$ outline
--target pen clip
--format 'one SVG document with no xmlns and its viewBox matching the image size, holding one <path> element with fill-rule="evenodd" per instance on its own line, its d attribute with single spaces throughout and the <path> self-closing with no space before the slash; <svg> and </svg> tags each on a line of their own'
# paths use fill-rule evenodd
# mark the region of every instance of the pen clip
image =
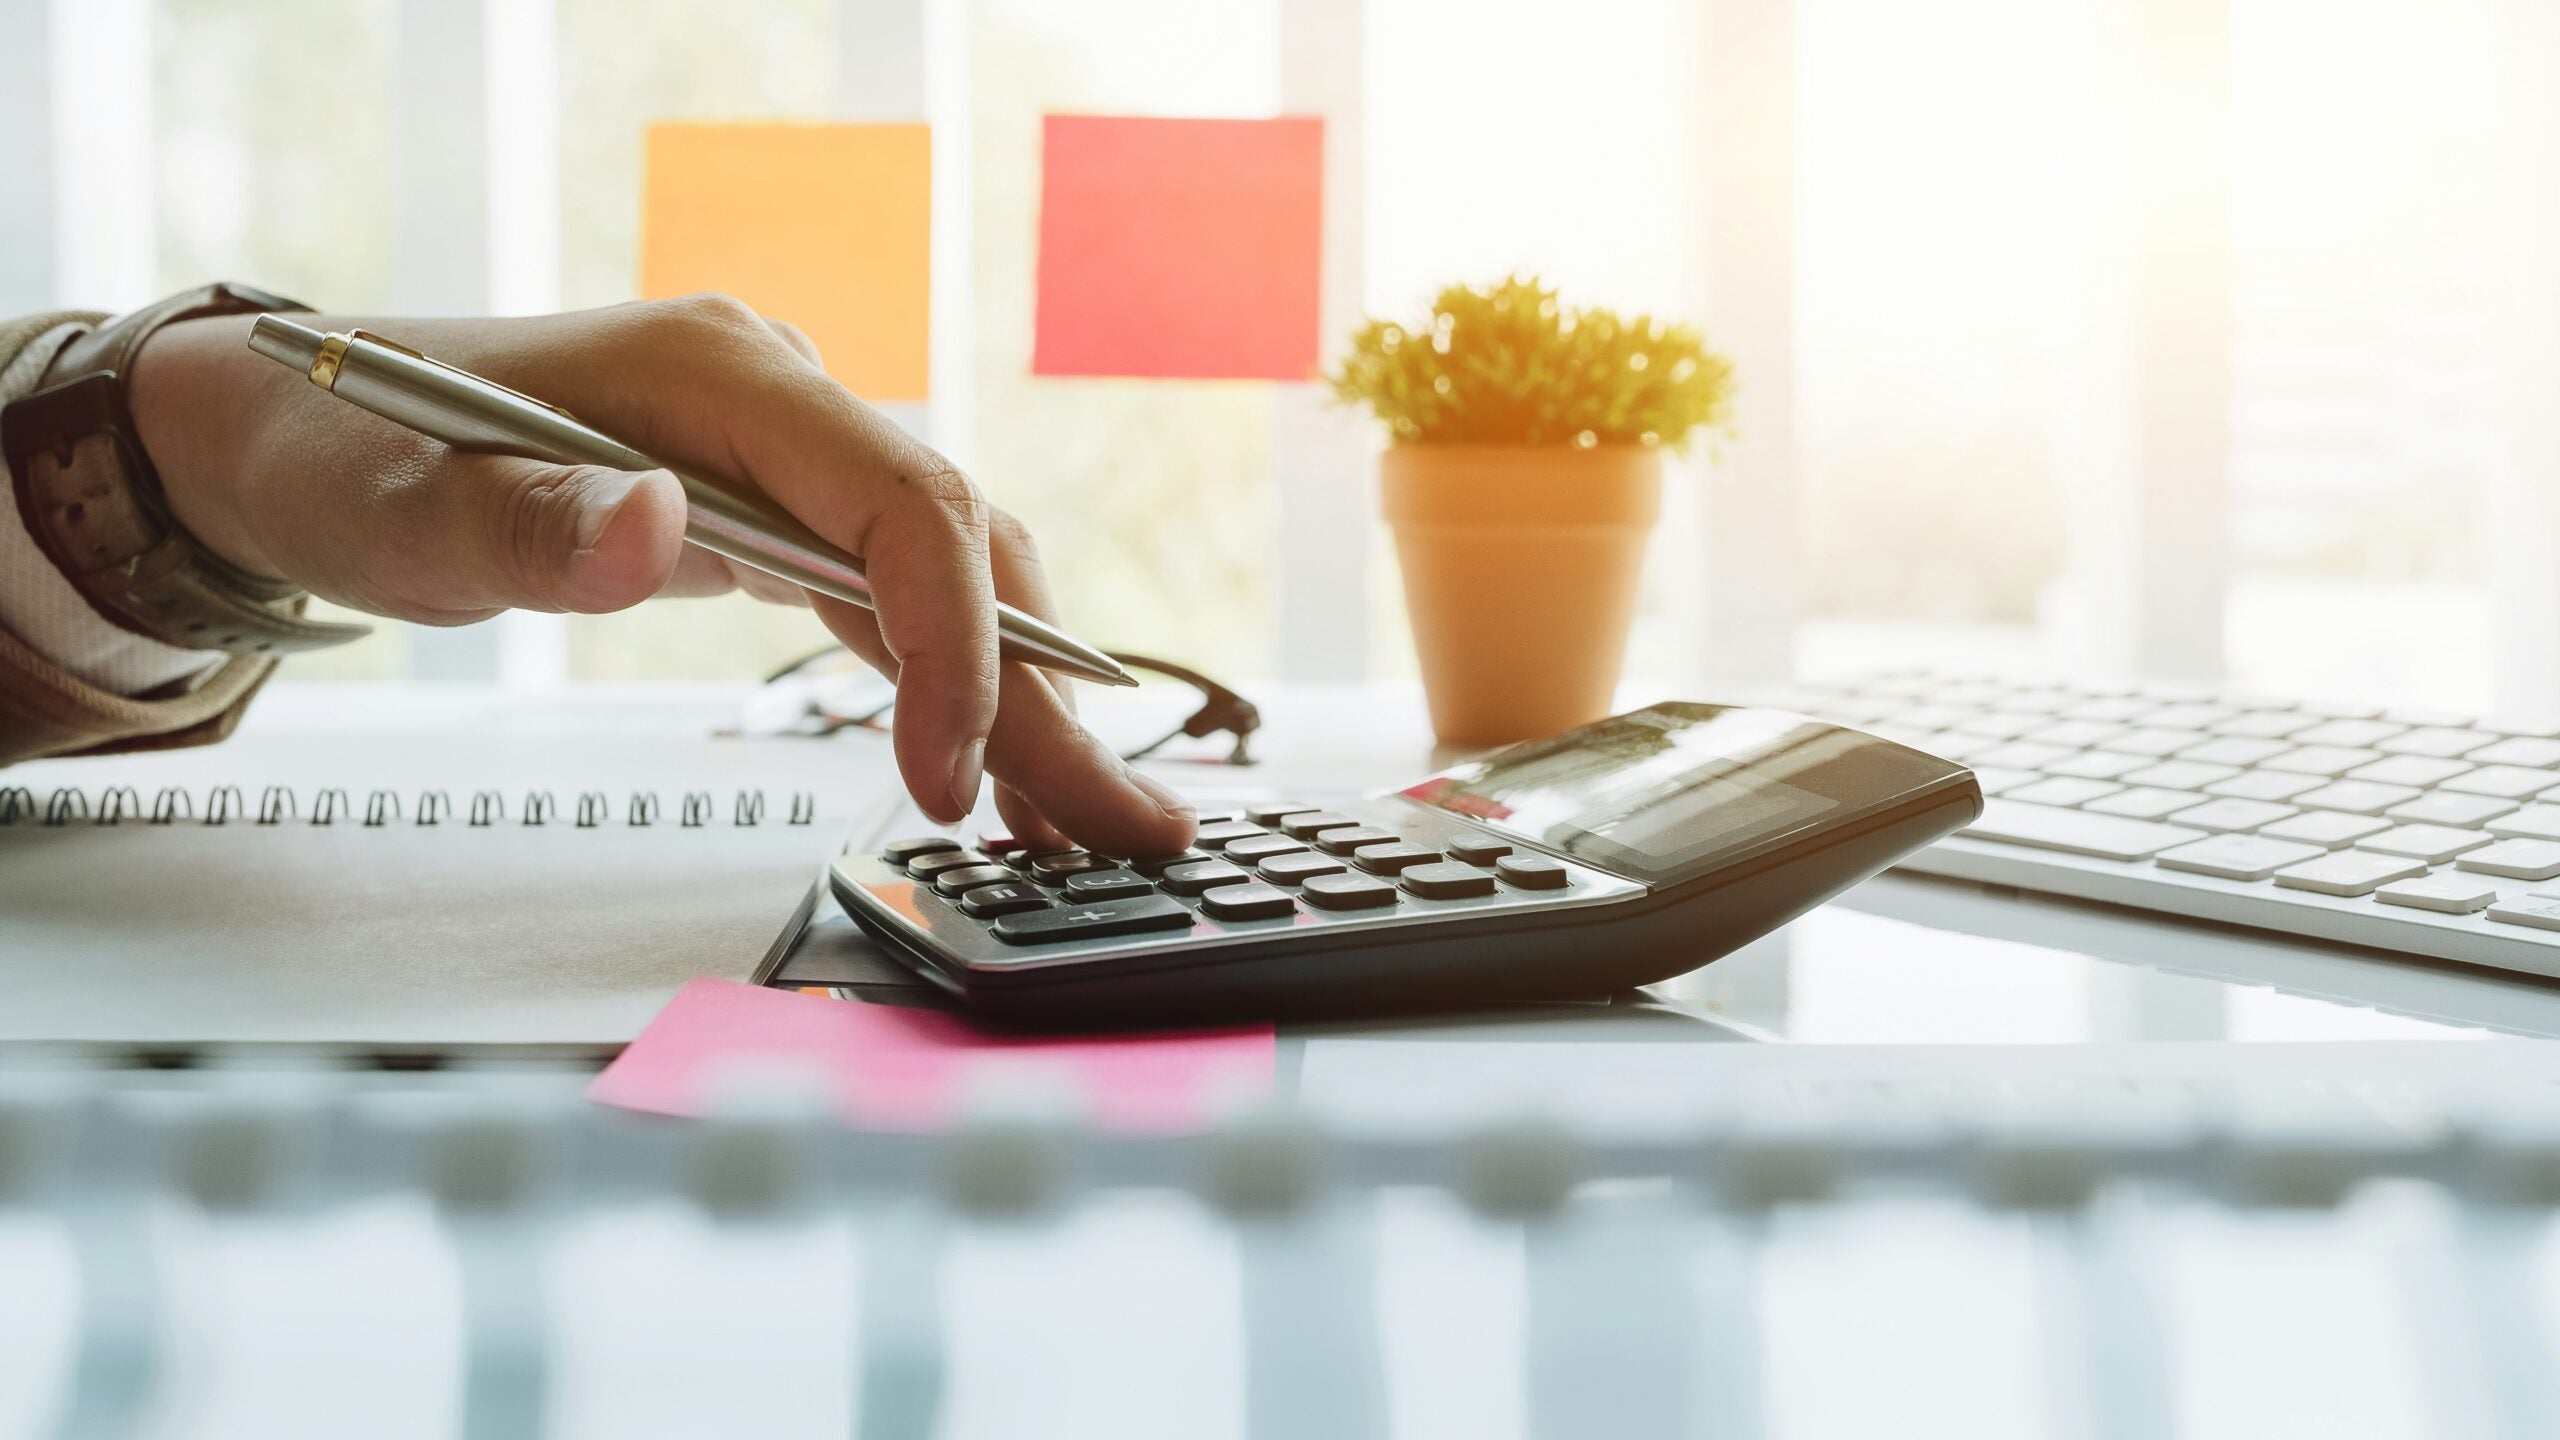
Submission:
<svg viewBox="0 0 2560 1440">
<path fill-rule="evenodd" d="M 573 421 L 577 418 L 563 407 L 531 396 L 483 376 L 435 359 L 417 350 L 361 328 L 348 331 L 347 340 L 368 342 L 510 396 Z"/>
</svg>

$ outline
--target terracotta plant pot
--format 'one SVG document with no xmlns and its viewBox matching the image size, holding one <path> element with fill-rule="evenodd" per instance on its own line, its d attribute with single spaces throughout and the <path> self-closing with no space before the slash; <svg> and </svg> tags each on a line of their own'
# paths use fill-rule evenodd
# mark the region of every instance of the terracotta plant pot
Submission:
<svg viewBox="0 0 2560 1440">
<path fill-rule="evenodd" d="M 1382 456 L 1382 505 L 1395 539 L 1422 674 L 1436 733 L 1448 745 L 1484 745 L 1544 737 L 1608 715 L 1622 667 L 1648 533 L 1657 519 L 1661 478 L 1660 451 L 1640 446 L 1577 448 L 1482 445 L 1397 445 Z"/>
</svg>

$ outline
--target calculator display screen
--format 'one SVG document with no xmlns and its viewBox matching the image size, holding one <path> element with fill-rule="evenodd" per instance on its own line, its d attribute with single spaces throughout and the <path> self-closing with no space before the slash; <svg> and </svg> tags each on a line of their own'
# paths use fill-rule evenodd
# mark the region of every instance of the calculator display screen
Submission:
<svg viewBox="0 0 2560 1440">
<path fill-rule="evenodd" d="M 1403 796 L 1648 882 L 1665 883 L 1689 878 L 1748 848 L 1808 827 L 1837 823 L 1884 806 L 1953 768 L 1868 736 L 1780 711 L 1668 703 L 1606 720 L 1549 740 L 1516 746 L 1411 786 Z"/>
</svg>

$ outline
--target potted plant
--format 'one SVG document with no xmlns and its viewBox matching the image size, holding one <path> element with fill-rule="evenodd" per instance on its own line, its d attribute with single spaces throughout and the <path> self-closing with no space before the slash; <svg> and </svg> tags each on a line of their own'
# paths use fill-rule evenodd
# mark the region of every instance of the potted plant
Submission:
<svg viewBox="0 0 2560 1440">
<path fill-rule="evenodd" d="M 1647 536 L 1657 517 L 1663 453 L 1729 426 L 1732 370 L 1694 328 L 1565 304 L 1535 277 L 1515 277 L 1490 287 L 1450 286 L 1419 325 L 1370 319 L 1328 379 L 1339 401 L 1369 409 L 1387 426 L 1392 443 L 1381 459 L 1382 505 L 1394 537 L 1433 726 L 1444 744 L 1483 745 L 1547 736 L 1608 714 L 1624 658 Z"/>
</svg>

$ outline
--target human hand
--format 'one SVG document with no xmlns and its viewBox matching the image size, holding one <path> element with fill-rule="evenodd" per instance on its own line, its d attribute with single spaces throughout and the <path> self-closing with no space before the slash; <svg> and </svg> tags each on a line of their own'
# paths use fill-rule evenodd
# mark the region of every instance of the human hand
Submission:
<svg viewBox="0 0 2560 1440">
<path fill-rule="evenodd" d="M 878 614 L 818 596 L 684 543 L 685 501 L 675 477 L 458 452 L 336 399 L 247 349 L 248 316 L 167 325 L 144 345 L 129 386 L 137 426 L 181 524 L 228 561 L 357 609 L 432 625 L 467 624 L 513 608 L 600 614 L 658 595 L 707 595 L 735 588 L 785 603 L 812 603 L 829 630 L 899 686 L 893 747 L 905 786 L 928 816 L 955 822 L 974 805 L 983 772 L 996 777 L 998 811 L 1026 843 L 1134 854 L 1172 852 L 1190 841 L 1194 813 L 1178 796 L 1133 771 L 1077 723 L 1065 681 L 996 654 L 996 600 L 1047 618 L 1051 597 L 1029 534 L 954 467 L 825 375 L 805 337 L 724 297 L 708 296 L 533 318 L 369 321 L 296 316 L 323 329 L 363 327 L 568 409 L 606 433 L 669 463 L 753 485 L 867 565 Z"/>
</svg>

